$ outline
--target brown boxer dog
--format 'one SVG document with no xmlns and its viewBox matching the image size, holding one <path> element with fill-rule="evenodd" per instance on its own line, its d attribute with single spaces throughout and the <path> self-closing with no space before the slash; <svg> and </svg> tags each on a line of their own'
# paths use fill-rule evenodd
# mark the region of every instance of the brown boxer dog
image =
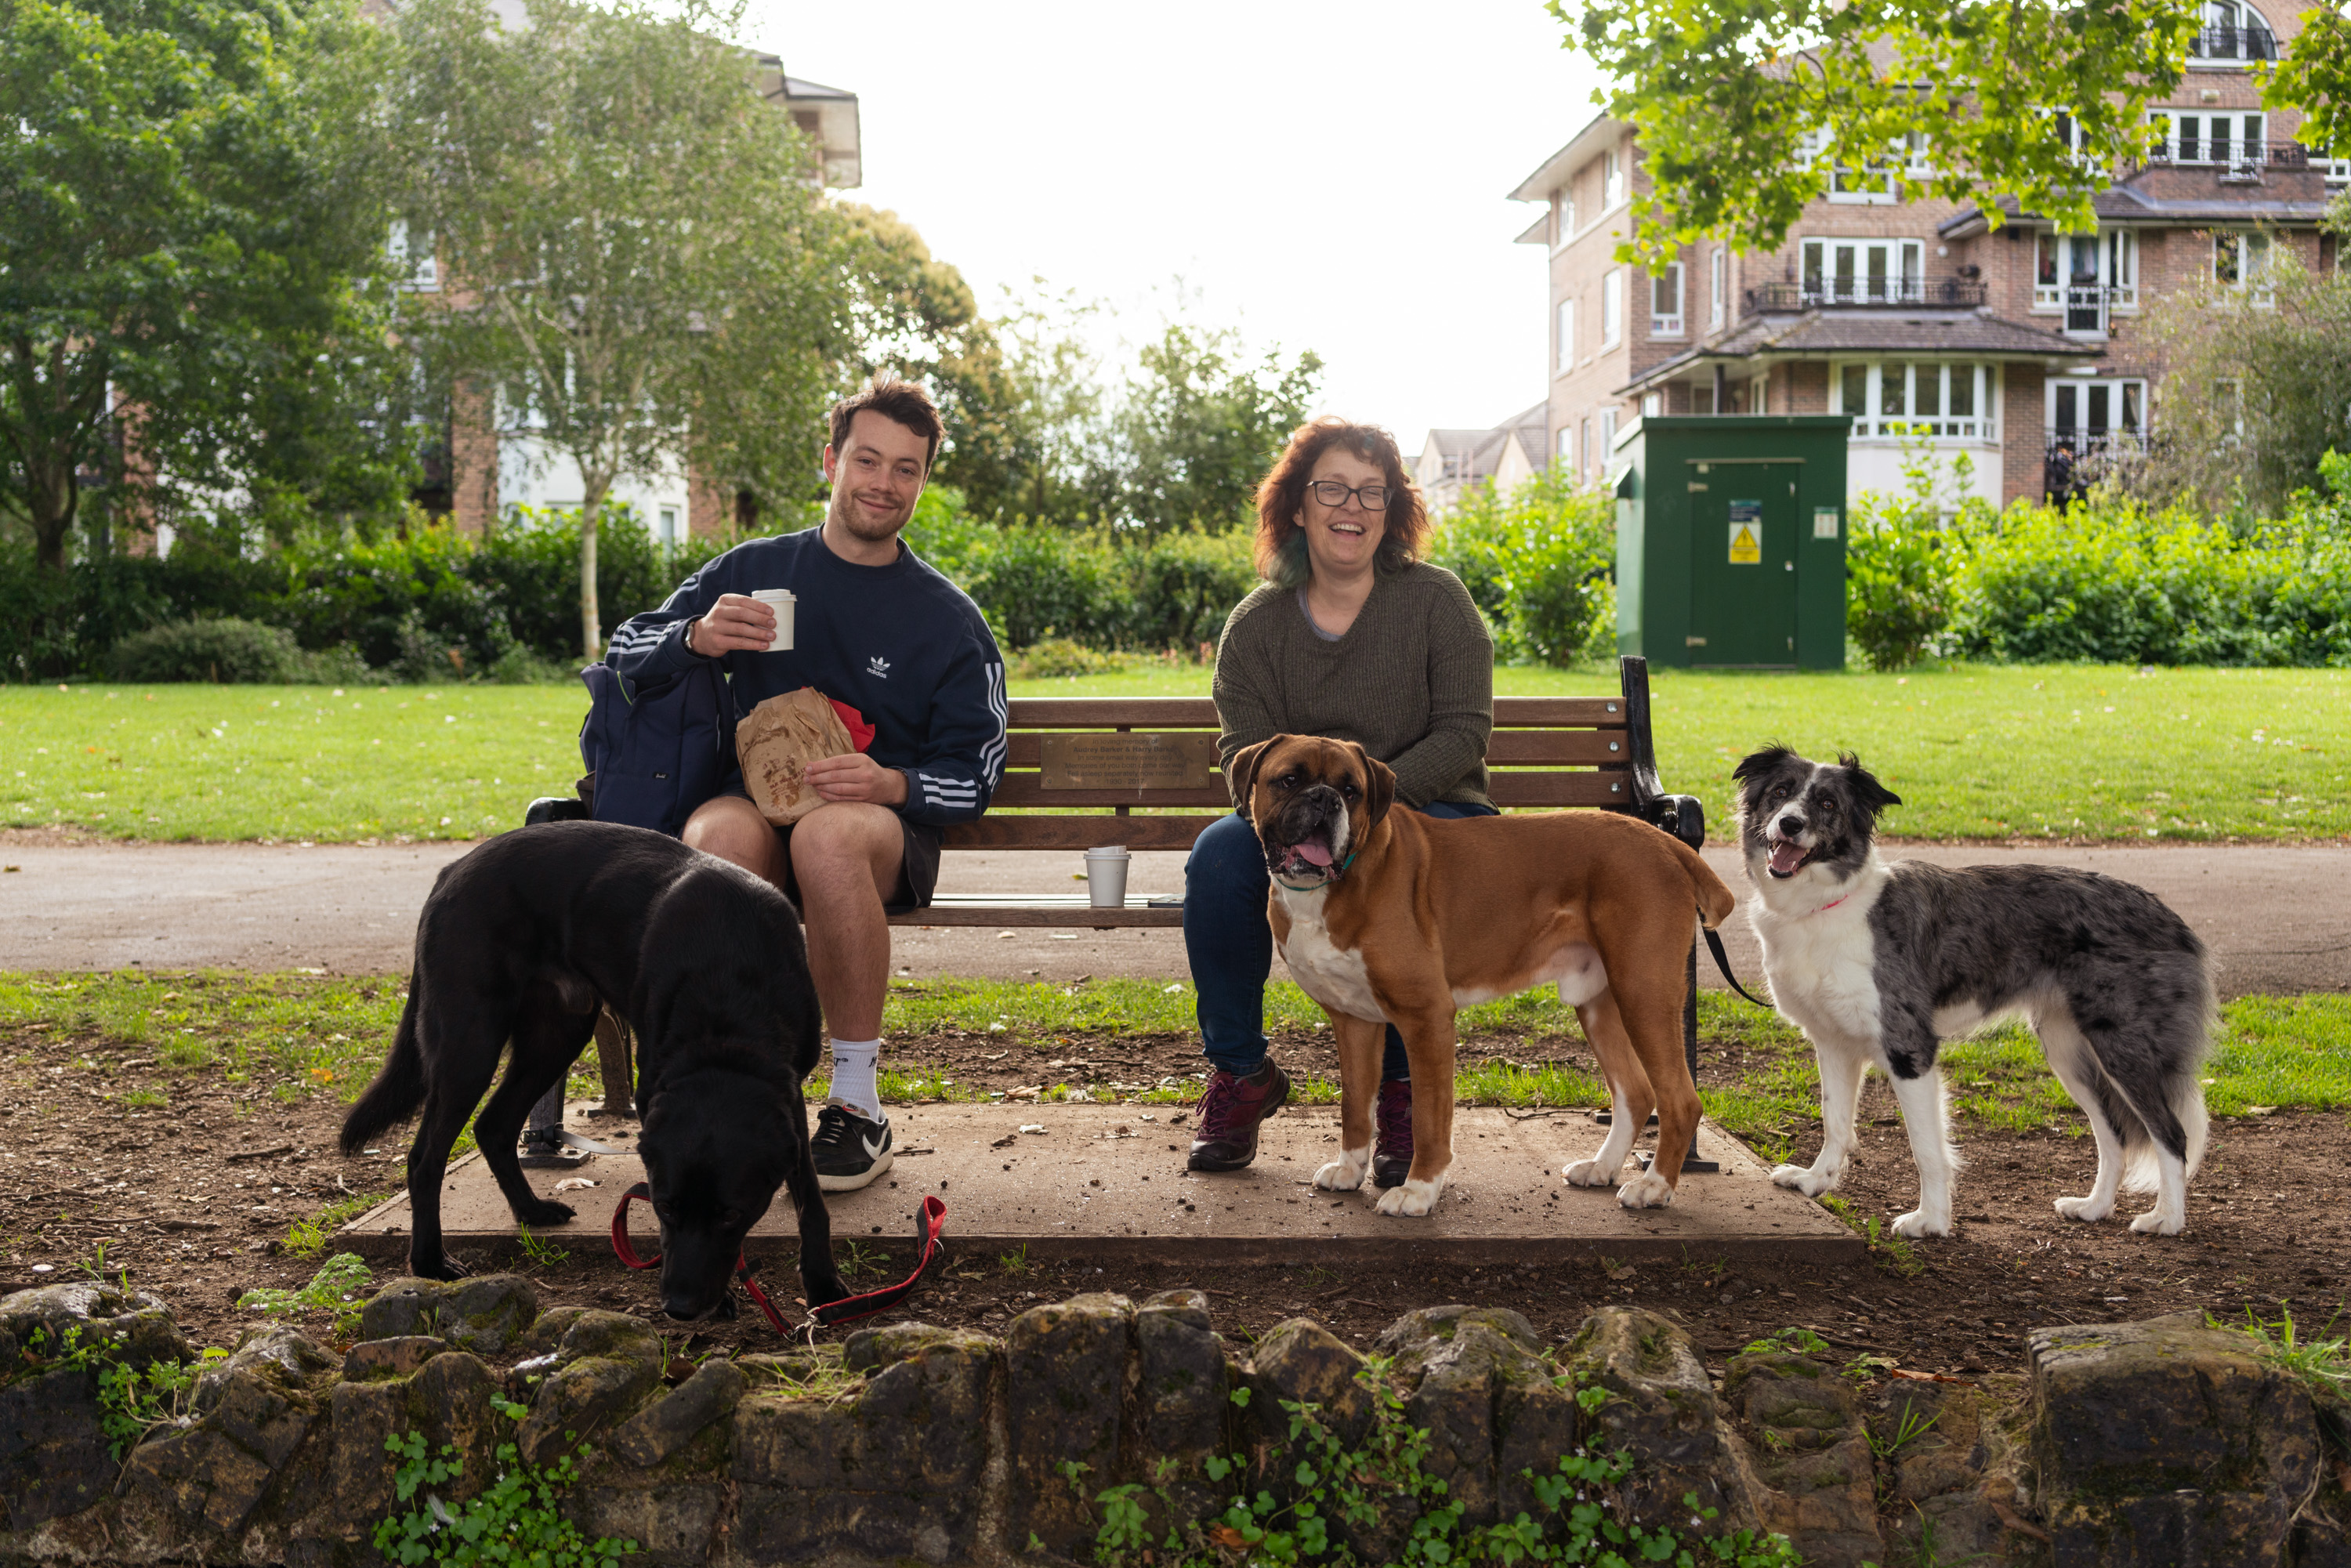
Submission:
<svg viewBox="0 0 2351 1568">
<path fill-rule="evenodd" d="M 1353 742 L 1280 734 L 1235 754 L 1228 774 L 1259 837 L 1274 883 L 1268 909 L 1273 936 L 1295 979 L 1330 1015 L 1343 1080 L 1341 1157 L 1320 1168 L 1313 1185 L 1326 1190 L 1358 1190 L 1370 1166 L 1384 1022 L 1396 1023 L 1412 1071 L 1414 1155 L 1407 1179 L 1379 1200 L 1382 1214 L 1426 1216 L 1442 1193 L 1449 1168 L 1458 1009 L 1552 982 L 1577 1014 L 1613 1094 L 1614 1124 L 1597 1157 L 1565 1166 L 1565 1179 L 1581 1186 L 1610 1184 L 1653 1108 L 1659 1119 L 1658 1153 L 1650 1169 L 1618 1192 L 1625 1207 L 1670 1204 L 1701 1109 L 1682 1049 L 1681 1019 L 1694 921 L 1715 928 L 1736 906 L 1733 894 L 1689 847 L 1649 824 L 1606 811 L 1572 811 L 1443 821 L 1394 809 L 1395 775 Z"/>
</svg>

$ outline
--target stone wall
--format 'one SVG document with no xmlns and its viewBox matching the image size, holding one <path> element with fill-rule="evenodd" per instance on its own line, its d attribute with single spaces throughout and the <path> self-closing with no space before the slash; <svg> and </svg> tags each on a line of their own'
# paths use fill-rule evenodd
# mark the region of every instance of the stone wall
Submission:
<svg viewBox="0 0 2351 1568">
<path fill-rule="evenodd" d="M 1289 1497 L 1300 1482 L 1290 1407 L 1311 1403 L 1346 1446 L 1363 1449 L 1405 1425 L 1427 1434 L 1422 1472 L 1443 1479 L 1469 1527 L 1549 1515 L 1532 1481 L 1578 1448 L 1630 1453 L 1635 1467 L 1602 1501 L 1616 1519 L 1688 1530 L 1687 1496 L 1718 1511 L 1713 1526 L 1785 1532 L 1809 1563 L 1858 1564 L 1932 1560 L 2063 1564 L 2350 1564 L 2351 1408 L 2274 1367 L 2249 1339 L 2184 1319 L 2033 1333 L 2024 1374 L 1980 1381 L 1846 1375 L 1834 1356 L 1785 1348 L 1742 1353 L 1715 1379 L 1672 1320 L 1633 1309 L 1604 1309 L 1564 1346 L 1545 1347 L 1516 1312 L 1454 1307 L 1409 1313 L 1379 1340 L 1391 1409 L 1357 1376 L 1364 1359 L 1311 1320 L 1287 1321 L 1247 1348 L 1221 1338 L 1197 1292 L 1082 1296 L 1023 1313 L 1001 1339 L 908 1322 L 853 1333 L 842 1345 L 666 1364 L 660 1337 L 634 1317 L 569 1308 L 543 1312 L 528 1281 L 495 1275 L 455 1285 L 399 1281 L 365 1305 L 357 1343 L 339 1356 L 286 1326 L 261 1327 L 199 1373 L 184 1413 L 115 1458 L 101 1421 L 99 1370 L 192 1359 L 162 1302 L 95 1284 L 58 1285 L 0 1300 L 0 1563 L 369 1564 L 377 1521 L 401 1511 L 388 1437 L 413 1433 L 460 1456 L 454 1477 L 429 1493 L 454 1509 L 492 1483 L 502 1443 L 535 1467 L 588 1450 L 562 1509 L 586 1536 L 633 1539 L 648 1565 L 812 1562 L 841 1564 L 1092 1560 L 1102 1490 L 1137 1481 L 1151 1538 L 1214 1515 L 1238 1490 Z M 1404 1500 L 1342 1531 L 1360 1560 L 1381 1562 L 1411 1520 Z M 57 1357 L 68 1329 L 98 1356 Z"/>
</svg>

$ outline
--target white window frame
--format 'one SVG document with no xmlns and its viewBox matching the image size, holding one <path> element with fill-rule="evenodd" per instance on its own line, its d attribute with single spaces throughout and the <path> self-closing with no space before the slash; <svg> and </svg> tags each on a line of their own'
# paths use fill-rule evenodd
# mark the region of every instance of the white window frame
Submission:
<svg viewBox="0 0 2351 1568">
<path fill-rule="evenodd" d="M 2210 274 L 2216 287 L 2241 295 L 2257 308 L 2274 305 L 2273 264 L 2274 242 L 2271 235 L 2260 229 L 2217 229 L 2213 231 Z M 2232 277 L 2224 276 L 2224 269 L 2237 274 Z"/>
<path fill-rule="evenodd" d="M 1748 399 L 1748 413 L 1751 414 L 1761 414 L 1769 413 L 1769 397 L 1770 377 L 1767 371 L 1751 377 L 1749 382 Z"/>
<path fill-rule="evenodd" d="M 1575 301 L 1571 298 L 1558 300 L 1555 309 L 1555 377 L 1570 373 L 1574 365 L 1574 329 Z"/>
<path fill-rule="evenodd" d="M 1602 153 L 1602 195 L 1601 207 L 1604 212 L 1613 209 L 1626 200 L 1628 183 L 1625 174 L 1625 158 L 1621 149 L 1611 148 Z"/>
<path fill-rule="evenodd" d="M 674 548 L 680 538 L 680 508 L 668 505 L 656 507 L 655 537 L 665 549 Z"/>
<path fill-rule="evenodd" d="M 2152 156 L 2180 167 L 2220 167 L 2233 174 L 2251 175 L 2263 164 L 2269 141 L 2266 112 L 2239 109 L 2219 111 L 2203 109 L 2169 108 L 2149 110 L 2149 121 L 2160 133 L 2153 144 Z M 2224 133 L 2215 136 L 2213 129 L 2217 122 Z"/>
<path fill-rule="evenodd" d="M 1710 259 L 1708 319 L 1710 329 L 1719 329 L 1726 325 L 1729 285 L 1728 247 L 1719 243 L 1714 246 Z"/>
<path fill-rule="evenodd" d="M 2331 187 L 2351 183 L 2351 157 L 2328 159 L 2321 161 L 2325 183 Z"/>
<path fill-rule="evenodd" d="M 1562 424 L 1554 433 L 1555 461 L 1573 468 L 1574 429 L 1573 425 Z"/>
<path fill-rule="evenodd" d="M 1829 371 L 1830 413 L 1854 415 L 1849 439 L 1852 443 L 1896 444 L 1923 440 L 1937 445 L 1991 445 L 1999 441 L 2000 369 L 1996 362 L 1962 360 L 1875 359 L 1832 361 Z M 1855 410 L 1845 407 L 1845 371 L 1855 366 L 1865 369 L 1865 408 Z M 1934 376 L 1936 413 L 1926 417 L 1917 413 L 1920 372 Z M 1886 380 L 1888 370 L 1898 370 L 1902 376 L 1898 413 L 1886 413 Z M 1971 413 L 1951 414 L 1954 383 L 1965 375 Z"/>
<path fill-rule="evenodd" d="M 1801 243 L 1801 295 L 1805 303 L 1886 304 L 1918 303 L 1923 297 L 1923 240 L 1889 236 L 1805 236 Z M 1882 257 L 1886 270 L 1873 275 L 1868 269 L 1870 261 Z M 1840 264 L 1849 258 L 1855 269 L 1848 275 Z"/>
<path fill-rule="evenodd" d="M 1618 430 L 1618 409 L 1613 405 L 1601 410 L 1599 415 L 1600 462 L 1604 471 L 1614 445 Z"/>
<path fill-rule="evenodd" d="M 2082 445 L 2076 455 L 2085 453 L 2095 441 L 2110 446 L 2119 440 L 2135 448 L 2146 436 L 2148 413 L 2147 381 L 2139 377 L 2086 377 L 2051 375 L 2044 387 L 2043 444 L 2062 434 L 2057 416 L 2065 392 L 2071 392 L 2077 422 L 2062 428 L 2075 434 Z M 2107 423 L 2101 428 L 2088 423 L 2093 393 L 2103 393 Z M 2137 423 L 2126 423 L 2121 416 L 2135 410 Z"/>
<path fill-rule="evenodd" d="M 1663 415 L 1663 392 L 1652 392 L 1643 395 L 1641 402 L 1641 413 L 1644 418 Z"/>
<path fill-rule="evenodd" d="M 1685 267 L 1681 262 L 1673 260 L 1651 274 L 1651 305 L 1650 335 L 1654 338 L 1679 338 L 1684 336 L 1687 310 Z M 1667 285 L 1670 288 L 1672 309 L 1668 312 L 1660 309 L 1660 292 Z"/>
<path fill-rule="evenodd" d="M 2108 311 L 2135 315 L 2138 308 L 2138 245 L 2136 231 L 2122 227 L 2104 227 L 2086 235 L 2064 235 L 2052 230 L 2035 230 L 2033 236 L 2032 313 L 2066 316 L 2065 330 L 2073 335 L 2105 336 Z M 2077 290 L 2097 289 L 2096 298 L 2086 303 L 2075 297 Z M 2091 270 L 2082 271 L 2079 264 L 2086 249 L 2092 259 Z M 2083 319 L 2095 312 L 2095 323 Z"/>
<path fill-rule="evenodd" d="M 1601 295 L 1602 335 L 1601 348 L 1604 350 L 1617 347 L 1623 340 L 1624 314 L 1623 303 L 1624 287 L 1624 272 L 1621 267 L 1610 269 L 1603 275 Z"/>
<path fill-rule="evenodd" d="M 2191 43 L 2186 64 L 2189 69 L 2242 69 L 2248 61 L 2276 57 L 2277 48 L 2275 36 L 2266 18 L 2252 5 L 2237 0 L 2205 0 L 2197 37 Z M 2262 35 L 2269 39 L 2268 50 L 2249 52 L 2241 47 L 2231 53 L 2209 55 L 2202 52 L 2208 34 L 2230 28 L 2247 35 Z"/>
<path fill-rule="evenodd" d="M 386 245 L 386 254 L 400 272 L 399 287 L 406 291 L 436 292 L 439 288 L 434 235 L 423 235 L 421 246 L 412 246 L 409 225 L 404 219 L 394 219 L 391 225 Z"/>
</svg>

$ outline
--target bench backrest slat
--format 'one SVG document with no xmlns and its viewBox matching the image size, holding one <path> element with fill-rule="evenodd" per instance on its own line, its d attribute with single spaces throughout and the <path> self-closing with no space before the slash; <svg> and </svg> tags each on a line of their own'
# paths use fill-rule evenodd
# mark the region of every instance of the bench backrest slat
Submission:
<svg viewBox="0 0 2351 1568">
<path fill-rule="evenodd" d="M 1219 774 L 1204 787 L 1058 789 L 1045 788 L 1041 772 L 1045 735 L 1056 731 L 1212 732 L 1219 727 L 1214 702 L 1207 697 L 1020 698 L 1008 704 L 1008 768 L 985 819 L 946 830 L 945 842 L 956 849 L 1079 850 L 1115 841 L 1133 849 L 1187 849 L 1198 832 L 1228 810 L 1228 800 Z M 1499 806 L 1525 809 L 1628 808 L 1635 801 L 1632 700 L 1646 689 L 1627 685 L 1626 695 L 1553 697 L 1504 696 L 1494 699 L 1495 726 L 1489 748 L 1492 798 Z M 1110 815 L 1113 808 L 1171 814 Z"/>
</svg>

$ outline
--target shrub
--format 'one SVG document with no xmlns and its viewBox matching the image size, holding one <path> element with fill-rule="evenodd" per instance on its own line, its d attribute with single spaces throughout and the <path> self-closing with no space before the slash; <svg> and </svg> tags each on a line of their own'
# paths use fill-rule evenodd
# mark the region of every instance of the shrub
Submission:
<svg viewBox="0 0 2351 1568">
<path fill-rule="evenodd" d="M 1067 638 L 1050 638 L 1034 643 L 1011 659 L 1009 674 L 1017 679 L 1059 678 L 1119 672 L 1130 666 L 1134 657 L 1099 651 Z"/>
<path fill-rule="evenodd" d="M 1590 654 L 1596 644 L 1614 652 L 1614 502 L 1604 489 L 1580 488 L 1563 469 L 1530 479 L 1500 495 L 1488 483 L 1468 488 L 1452 511 L 1440 519 L 1430 559 L 1458 576 L 1494 631 L 1499 660 L 1567 664 Z"/>
<path fill-rule="evenodd" d="M 1973 539 L 1960 581 L 1955 624 L 1960 653 L 2016 662 L 2083 661 L 2168 664 L 2351 665 L 2351 542 L 2322 505 L 2305 497 L 2292 517 L 2241 533 L 2178 506 L 2159 511 L 2107 492 L 2069 510 L 2018 505 L 2001 517 L 1998 529 Z"/>
<path fill-rule="evenodd" d="M 154 627 L 123 639 L 112 649 L 111 670 L 114 679 L 142 683 L 286 684 L 295 682 L 304 671 L 304 660 L 292 634 L 284 629 L 239 619 L 179 621 Z"/>
<path fill-rule="evenodd" d="M 1846 629 L 1875 671 L 1906 668 L 1926 653 L 1948 627 L 1951 617 L 1956 541 L 1928 508 L 1907 501 L 1865 493 L 1852 502 L 1846 555 Z"/>
</svg>

